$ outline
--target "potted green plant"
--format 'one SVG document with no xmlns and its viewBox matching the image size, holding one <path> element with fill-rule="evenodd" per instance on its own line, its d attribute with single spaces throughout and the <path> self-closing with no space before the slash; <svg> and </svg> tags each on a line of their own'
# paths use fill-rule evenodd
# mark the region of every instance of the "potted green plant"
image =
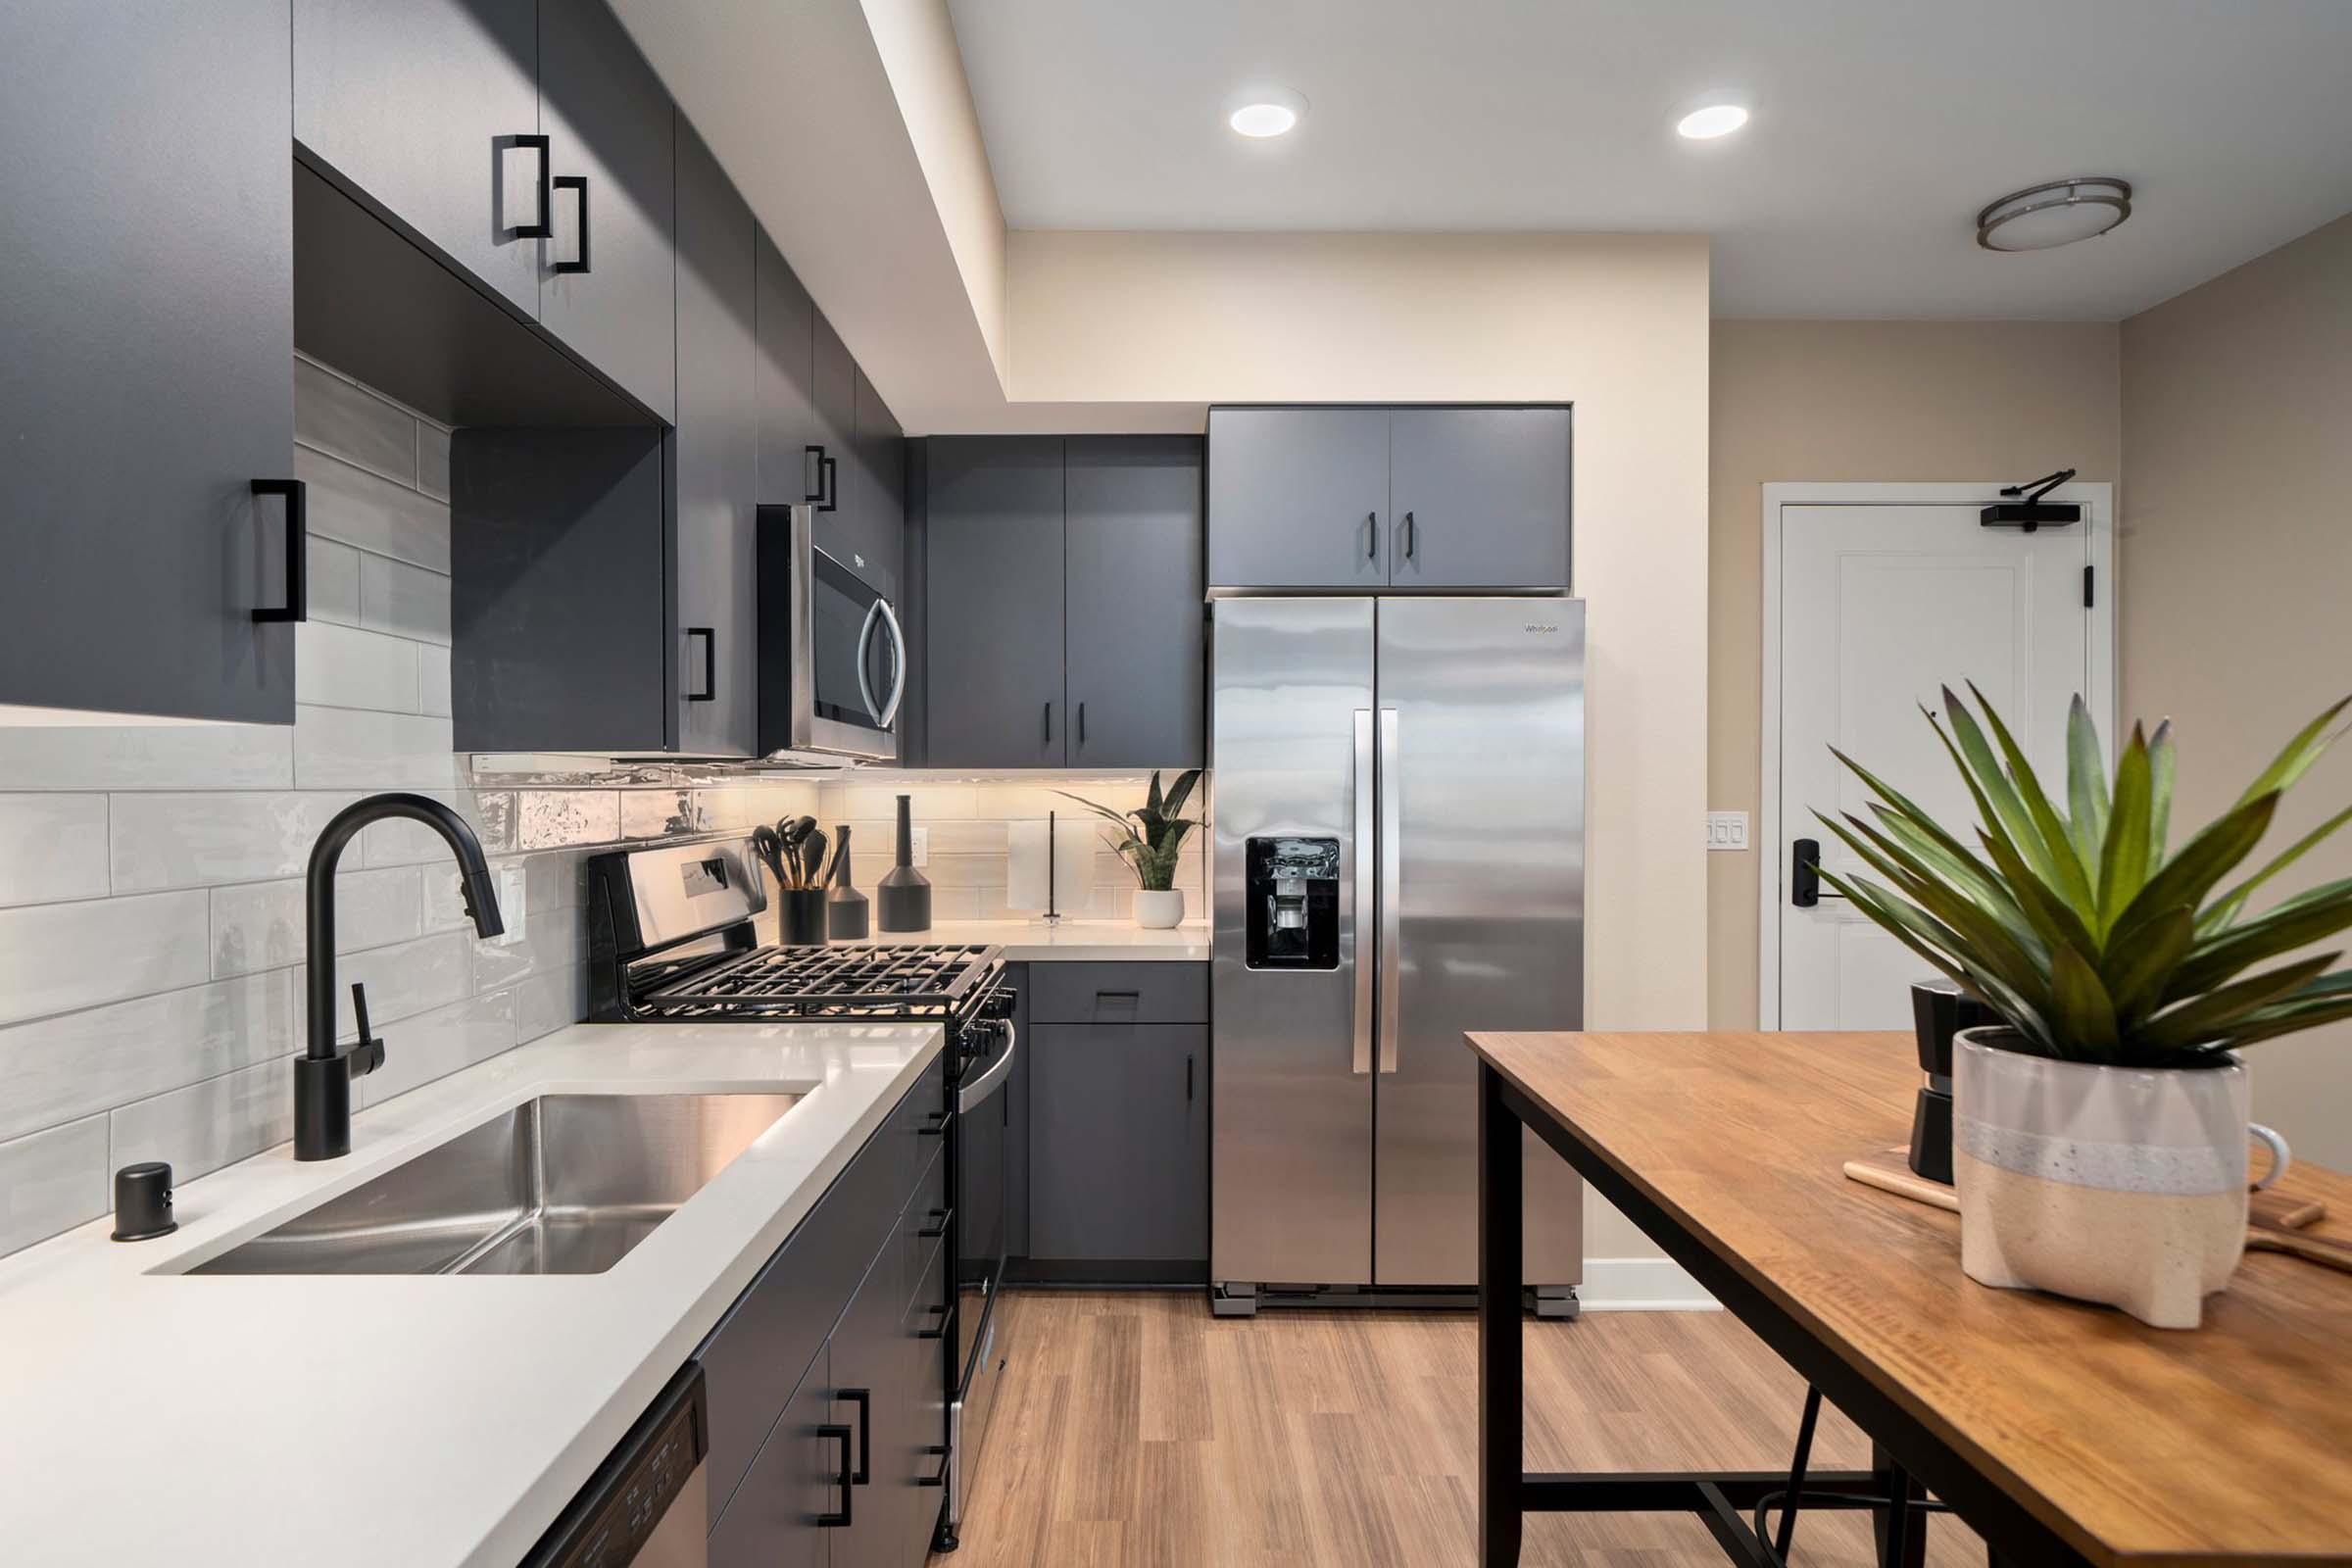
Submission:
<svg viewBox="0 0 2352 1568">
<path fill-rule="evenodd" d="M 1111 822 L 1118 832 L 1104 836 L 1137 877 L 1139 890 L 1135 900 L 1134 920 L 1146 928 L 1171 928 L 1181 923 L 1185 912 L 1183 892 L 1172 886 L 1186 837 L 1201 822 L 1180 815 L 1200 777 L 1201 769 L 1182 770 L 1163 797 L 1159 772 L 1152 772 L 1144 808 L 1123 812 L 1067 791 L 1058 791 Z"/>
<path fill-rule="evenodd" d="M 2329 730 L 2352 698 L 2332 706 L 2298 733 L 2227 810 L 2173 851 L 2168 837 L 2176 762 L 2169 722 L 2148 737 L 2136 725 L 2109 780 L 2098 736 L 2080 697 L 2070 712 L 2065 806 L 2049 799 L 2007 725 L 1972 685 L 1978 715 L 1947 688 L 1943 715 L 1927 716 L 1959 769 L 1980 817 L 1970 844 L 1840 751 L 1837 756 L 1874 795 L 1868 814 L 1815 812 L 1872 873 L 1821 874 L 1866 915 L 1989 1006 L 2003 1022 L 1960 1035 L 1954 1060 L 1954 1174 L 1961 1204 L 1963 1271 L 1987 1286 L 2040 1289 L 2116 1305 L 2157 1327 L 2196 1327 L 2205 1295 L 2224 1288 L 2243 1250 L 2247 1212 L 2248 1074 L 2237 1048 L 2352 1015 L 2352 970 L 2330 970 L 2338 954 L 2306 950 L 2352 924 L 2352 878 L 2328 883 L 2254 910 L 2263 887 L 2352 817 L 2341 811 L 2250 873 L 2233 876 L 2270 829 L 2281 797 L 2341 733 Z M 2285 1168 L 2286 1148 L 2268 1128 L 2251 1129 L 2273 1152 L 2266 1184 Z"/>
</svg>

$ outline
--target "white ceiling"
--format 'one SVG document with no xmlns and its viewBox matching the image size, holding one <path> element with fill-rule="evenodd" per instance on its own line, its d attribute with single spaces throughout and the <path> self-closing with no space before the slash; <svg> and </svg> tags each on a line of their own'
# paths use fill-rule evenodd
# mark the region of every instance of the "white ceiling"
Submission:
<svg viewBox="0 0 2352 1568">
<path fill-rule="evenodd" d="M 1714 235 L 1716 315 L 2118 319 L 2352 210 L 2352 0 L 949 0 L 1007 222 L 1018 228 L 1702 231 Z M 2050 253 L 1999 256 L 1973 245 L 1977 208 L 2021 185 L 2082 172 L 2120 175 L 2138 187 L 2134 218 L 2112 235 Z M 1253 144 L 1223 127 L 1222 109 L 1253 83 L 1284 86 L 1309 101 L 1298 131 Z M 1747 129 L 1716 143 L 1684 142 L 1671 124 L 1695 99 L 1718 89 L 1740 95 L 1755 111 Z"/>
</svg>

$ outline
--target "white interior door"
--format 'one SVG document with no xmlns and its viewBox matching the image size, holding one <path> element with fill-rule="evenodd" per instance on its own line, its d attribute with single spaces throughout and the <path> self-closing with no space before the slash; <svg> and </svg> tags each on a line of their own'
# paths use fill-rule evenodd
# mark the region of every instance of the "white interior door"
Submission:
<svg viewBox="0 0 2352 1568">
<path fill-rule="evenodd" d="M 2038 774 L 2062 798 L 2066 719 L 2073 697 L 2083 692 L 2110 747 L 2113 741 L 2104 486 L 2078 486 L 2101 492 L 2081 524 L 2025 532 L 1982 526 L 1978 514 L 1990 486 L 1966 501 L 1879 504 L 1779 504 L 1778 614 L 1767 620 L 1767 638 L 1778 632 L 1777 705 L 1767 698 L 1767 726 L 1777 706 L 1779 746 L 1767 746 L 1766 818 L 1777 816 L 1777 836 L 1763 841 L 1775 860 L 1761 868 L 1768 902 L 1764 1025 L 1791 1029 L 1909 1028 L 1908 986 L 1933 971 L 1828 888 L 1809 908 L 1792 902 L 1799 841 L 1817 841 L 1823 866 L 1866 871 L 1812 811 L 1868 813 L 1868 791 L 1830 753 L 1835 745 L 1918 803 L 1965 840 L 1973 840 L 1976 813 L 1955 767 L 1919 710 L 1942 711 L 1941 688 L 1976 683 L 2018 735 Z M 2094 606 L 2085 604 L 2085 567 L 2094 568 Z M 1777 753 L 1778 790 L 1769 776 Z"/>
</svg>

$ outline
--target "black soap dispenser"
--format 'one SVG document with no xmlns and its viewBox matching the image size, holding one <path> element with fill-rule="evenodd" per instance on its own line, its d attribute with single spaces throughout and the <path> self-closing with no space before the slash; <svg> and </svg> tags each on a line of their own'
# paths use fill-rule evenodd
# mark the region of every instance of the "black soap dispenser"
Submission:
<svg viewBox="0 0 2352 1568">
<path fill-rule="evenodd" d="M 931 928 L 931 885 L 926 877 L 913 867 L 909 795 L 897 796 L 896 864 L 878 884 L 875 915 L 877 928 L 883 932 L 922 932 Z"/>
</svg>

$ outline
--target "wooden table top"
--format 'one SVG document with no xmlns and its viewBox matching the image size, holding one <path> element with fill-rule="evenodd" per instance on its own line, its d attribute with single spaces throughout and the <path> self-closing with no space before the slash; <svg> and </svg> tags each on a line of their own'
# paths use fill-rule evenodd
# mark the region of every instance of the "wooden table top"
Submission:
<svg viewBox="0 0 2352 1568">
<path fill-rule="evenodd" d="M 1960 1272 L 1958 1216 L 1845 1179 L 1845 1159 L 1904 1143 L 1919 1071 L 1906 1033 L 1473 1033 L 1470 1046 L 1574 1137 L 1961 1456 L 2095 1563 L 2147 1565 L 2352 1563 L 2352 1276 L 2284 1255 L 2250 1251 L 2227 1293 L 2208 1298 L 2200 1331 L 2156 1331 L 2116 1310 L 1974 1284 Z M 2328 1201 L 2319 1235 L 2352 1236 L 2352 1178 L 2298 1160 L 2280 1190 Z"/>
</svg>

